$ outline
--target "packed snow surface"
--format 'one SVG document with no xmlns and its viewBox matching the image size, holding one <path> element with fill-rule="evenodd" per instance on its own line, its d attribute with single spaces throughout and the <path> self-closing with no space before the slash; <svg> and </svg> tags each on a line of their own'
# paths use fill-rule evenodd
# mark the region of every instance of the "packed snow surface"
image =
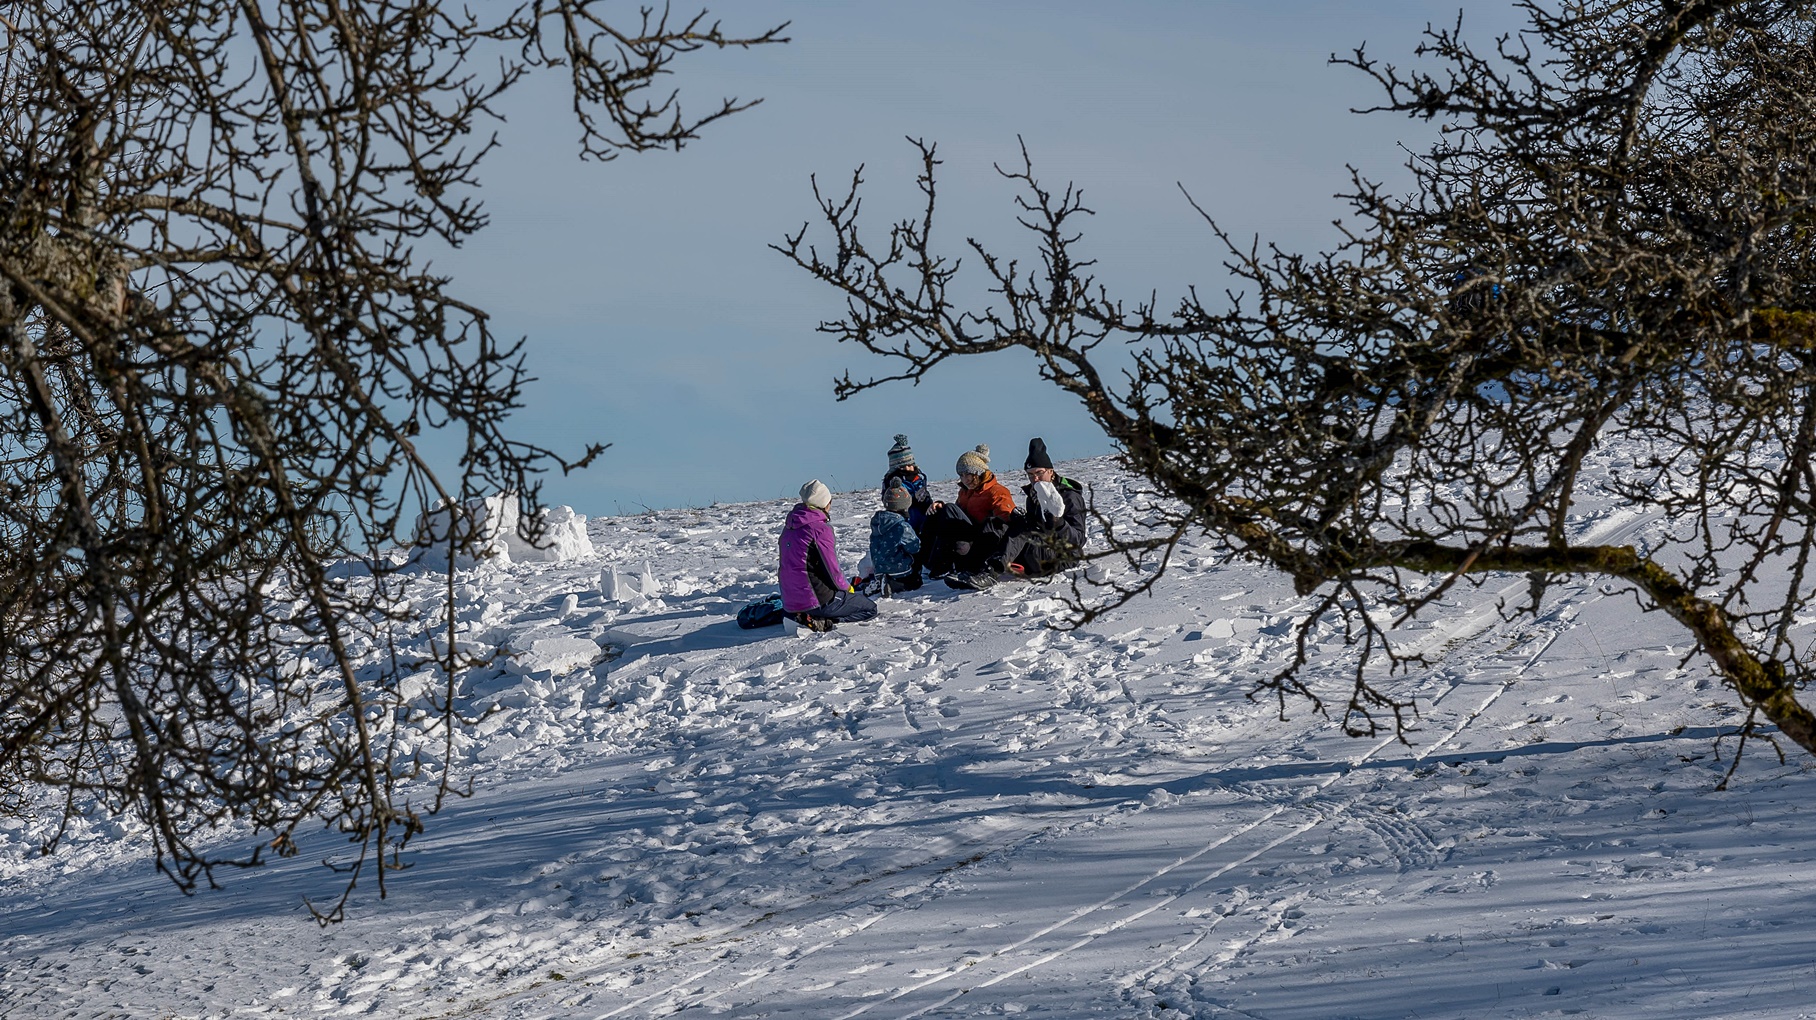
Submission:
<svg viewBox="0 0 1816 1020">
<path fill-rule="evenodd" d="M 776 535 L 789 504 L 777 501 L 601 519 L 558 514 L 561 554 L 533 561 L 521 550 L 461 569 L 455 588 L 466 638 L 504 650 L 494 666 L 464 680 L 471 707 L 498 706 L 456 749 L 476 792 L 432 818 L 382 902 L 363 884 L 344 924 L 318 929 L 302 903 L 335 887 L 322 863 L 348 853 L 330 832 L 262 870 L 218 872 L 222 887 L 186 898 L 153 872 L 142 835 L 128 822 L 80 817 L 55 854 L 37 856 L 44 826 L 0 818 L 0 1017 L 635 1017 L 685 1015 L 891 1020 L 1009 1015 L 1155 1018 L 1816 1017 L 1816 862 L 1810 760 L 1754 745 L 1724 792 L 1738 713 L 1670 620 L 1593 581 L 1557 586 L 1536 616 L 1501 612 L 1526 592 L 1521 577 L 1458 586 L 1400 632 L 1433 665 L 1383 680 L 1423 713 L 1409 743 L 1349 736 L 1302 704 L 1248 700 L 1254 682 L 1285 664 L 1302 600 L 1281 579 L 1188 546 L 1149 596 L 1077 631 L 1057 630 L 1063 585 L 1021 584 L 964 594 L 937 584 L 886 603 L 878 620 L 822 634 L 738 630 L 735 611 L 775 589 Z M 1131 484 L 1105 460 L 1063 465 L 1111 516 L 1130 514 Z M 831 508 L 846 563 L 859 561 L 876 493 L 841 494 Z M 1602 542 L 1633 542 L 1664 522 L 1590 506 L 1579 529 Z M 1322 630 L 1308 677 L 1328 694 L 1345 690 L 1349 661 Z"/>
</svg>

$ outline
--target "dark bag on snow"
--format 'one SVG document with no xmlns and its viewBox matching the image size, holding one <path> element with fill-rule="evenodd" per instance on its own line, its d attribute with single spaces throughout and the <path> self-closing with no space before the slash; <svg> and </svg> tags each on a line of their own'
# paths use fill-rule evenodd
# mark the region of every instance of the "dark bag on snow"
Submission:
<svg viewBox="0 0 1816 1020">
<path fill-rule="evenodd" d="M 755 629 L 779 625 L 783 622 L 785 616 L 780 595 L 772 595 L 767 598 L 748 604 L 739 611 L 737 619 L 738 625 L 744 629 Z"/>
</svg>

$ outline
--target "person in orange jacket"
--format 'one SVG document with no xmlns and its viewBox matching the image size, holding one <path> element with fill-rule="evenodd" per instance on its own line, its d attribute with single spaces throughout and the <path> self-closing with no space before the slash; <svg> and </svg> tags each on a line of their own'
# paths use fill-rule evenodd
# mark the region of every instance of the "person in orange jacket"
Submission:
<svg viewBox="0 0 1816 1020">
<path fill-rule="evenodd" d="M 1013 496 L 989 468 L 989 447 L 980 443 L 976 448 L 961 455 L 957 463 L 960 491 L 955 503 L 933 502 L 923 533 L 926 566 L 933 576 L 973 572 L 1001 550 L 1016 508 Z"/>
</svg>

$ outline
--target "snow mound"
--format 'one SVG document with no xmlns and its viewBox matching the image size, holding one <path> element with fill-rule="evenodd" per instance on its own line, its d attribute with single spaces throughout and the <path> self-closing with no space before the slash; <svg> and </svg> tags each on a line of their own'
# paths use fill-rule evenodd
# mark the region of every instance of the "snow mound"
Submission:
<svg viewBox="0 0 1816 1020">
<path fill-rule="evenodd" d="M 507 529 L 504 534 L 512 562 L 535 562 L 562 563 L 591 557 L 596 552 L 586 531 L 586 518 L 564 505 L 544 508 L 540 516 L 541 534 L 537 545 L 520 539 L 516 528 Z"/>
<path fill-rule="evenodd" d="M 455 556 L 453 567 L 466 570 L 482 563 L 505 565 L 513 563 L 562 563 L 592 557 L 595 551 L 586 529 L 586 518 L 566 506 L 544 507 L 538 517 L 541 534 L 534 544 L 524 538 L 517 495 L 507 492 L 454 504 L 444 501 L 418 519 L 412 560 L 434 569 L 447 569 L 447 547 L 451 537 L 475 537 L 470 552 Z"/>
</svg>

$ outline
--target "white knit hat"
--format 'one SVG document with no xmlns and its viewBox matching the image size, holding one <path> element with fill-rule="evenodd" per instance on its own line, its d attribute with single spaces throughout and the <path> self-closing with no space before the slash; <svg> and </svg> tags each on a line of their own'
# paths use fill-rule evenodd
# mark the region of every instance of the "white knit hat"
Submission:
<svg viewBox="0 0 1816 1020">
<path fill-rule="evenodd" d="M 813 479 L 802 486 L 800 490 L 800 499 L 803 504 L 816 509 L 825 510 L 830 506 L 831 494 L 828 488 L 818 479 Z"/>
<path fill-rule="evenodd" d="M 979 444 L 971 451 L 967 451 L 958 458 L 957 467 L 957 473 L 961 475 L 976 475 L 981 476 L 989 472 L 989 447 L 985 444 Z"/>
</svg>

